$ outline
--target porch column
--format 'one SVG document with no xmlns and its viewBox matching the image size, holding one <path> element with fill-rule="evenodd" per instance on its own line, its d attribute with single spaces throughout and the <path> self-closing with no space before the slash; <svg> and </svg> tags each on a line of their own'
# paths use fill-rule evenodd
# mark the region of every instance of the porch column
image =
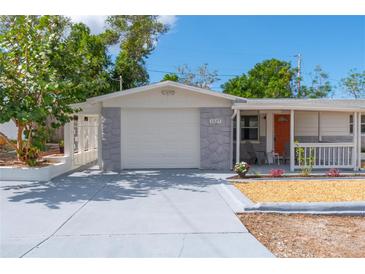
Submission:
<svg viewBox="0 0 365 274">
<path fill-rule="evenodd" d="M 361 137 L 362 139 L 361 132 L 361 117 L 362 113 L 360 111 L 358 114 L 358 143 L 357 153 L 358 159 L 357 166 L 357 170 L 360 170 L 361 168 L 361 148 L 362 142 Z"/>
<path fill-rule="evenodd" d="M 358 113 L 354 112 L 353 115 L 353 147 L 352 158 L 352 162 L 354 169 L 354 171 L 356 171 L 358 166 L 358 154 L 357 156 L 358 148 Z"/>
<path fill-rule="evenodd" d="M 294 123 L 295 118 L 295 114 L 294 110 L 291 110 L 290 113 L 290 171 L 293 172 L 294 170 L 295 160 L 295 156 L 294 141 L 295 137 L 294 134 L 295 134 L 294 129 L 295 124 Z"/>
<path fill-rule="evenodd" d="M 101 113 L 98 114 L 97 123 L 97 141 L 98 161 L 98 165 L 100 169 L 103 169 L 102 152 L 102 118 Z"/>
<path fill-rule="evenodd" d="M 321 142 L 322 140 L 321 125 L 321 113 L 319 110 L 318 115 L 318 119 L 317 117 L 318 121 L 318 141 Z"/>
<path fill-rule="evenodd" d="M 271 111 L 266 113 L 266 150 L 268 157 L 268 161 L 271 165 L 273 162 L 273 137 L 274 131 L 273 127 L 274 123 L 273 119 L 274 116 L 272 112 Z"/>
<path fill-rule="evenodd" d="M 241 136 L 240 138 L 241 133 L 240 118 L 240 110 L 237 110 L 236 121 L 236 163 L 240 162 L 240 144 Z"/>
<path fill-rule="evenodd" d="M 65 124 L 64 127 L 64 155 L 67 156 L 72 156 L 73 152 L 74 142 L 74 122 L 72 119 L 71 121 Z"/>
</svg>

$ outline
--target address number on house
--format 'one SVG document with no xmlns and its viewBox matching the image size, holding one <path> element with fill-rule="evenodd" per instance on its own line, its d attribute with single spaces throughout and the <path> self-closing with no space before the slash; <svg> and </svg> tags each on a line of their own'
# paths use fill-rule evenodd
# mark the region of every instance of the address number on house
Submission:
<svg viewBox="0 0 365 274">
<path fill-rule="evenodd" d="M 222 119 L 216 118 L 212 119 L 210 119 L 209 122 L 210 125 L 218 125 L 222 124 Z"/>
</svg>

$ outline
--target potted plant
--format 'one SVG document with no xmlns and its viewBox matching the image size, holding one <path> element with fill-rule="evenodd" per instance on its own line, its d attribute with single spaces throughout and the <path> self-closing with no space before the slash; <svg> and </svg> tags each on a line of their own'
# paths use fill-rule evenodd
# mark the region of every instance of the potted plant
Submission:
<svg viewBox="0 0 365 274">
<path fill-rule="evenodd" d="M 250 168 L 249 164 L 245 162 L 238 162 L 240 163 L 236 163 L 234 167 L 234 172 L 236 172 L 240 177 L 244 177 L 246 175 Z"/>
<path fill-rule="evenodd" d="M 61 140 L 59 142 L 59 150 L 62 155 L 64 152 L 64 142 L 65 141 Z"/>
</svg>

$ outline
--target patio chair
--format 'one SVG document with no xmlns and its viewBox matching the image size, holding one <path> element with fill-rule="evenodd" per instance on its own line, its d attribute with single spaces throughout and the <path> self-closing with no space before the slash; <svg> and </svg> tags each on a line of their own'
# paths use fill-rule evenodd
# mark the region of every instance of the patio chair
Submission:
<svg viewBox="0 0 365 274">
<path fill-rule="evenodd" d="M 256 154 L 257 160 L 257 164 L 262 165 L 266 164 L 267 162 L 268 164 L 268 160 L 266 152 L 262 151 L 257 151 Z"/>
<path fill-rule="evenodd" d="M 247 154 L 249 157 L 248 162 L 251 164 L 257 164 L 258 160 L 258 158 L 256 154 L 255 150 L 252 143 L 251 142 L 247 142 L 245 145 L 245 147 Z"/>
<path fill-rule="evenodd" d="M 284 152 L 282 156 L 283 156 L 283 163 L 286 164 L 288 162 L 290 162 L 290 145 L 291 144 L 287 143 L 284 146 Z"/>
</svg>

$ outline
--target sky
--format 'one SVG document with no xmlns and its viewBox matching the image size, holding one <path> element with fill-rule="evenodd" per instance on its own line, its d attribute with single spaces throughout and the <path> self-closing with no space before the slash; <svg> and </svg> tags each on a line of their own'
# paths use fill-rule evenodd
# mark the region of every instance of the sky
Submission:
<svg viewBox="0 0 365 274">
<path fill-rule="evenodd" d="M 220 85 L 234 76 L 223 76 L 226 75 L 238 75 L 247 72 L 257 63 L 266 59 L 275 58 L 291 62 L 294 67 L 297 61 L 296 55 L 300 53 L 302 57 L 302 69 L 304 81 L 310 83 L 311 75 L 316 65 L 320 65 L 329 75 L 331 83 L 335 86 L 334 98 L 346 97 L 339 85 L 339 81 L 348 74 L 350 69 L 365 70 L 365 16 L 162 16 L 158 19 L 170 26 L 170 31 L 159 39 L 156 49 L 147 60 L 147 65 L 151 82 L 159 82 L 165 73 L 154 72 L 154 70 L 175 72 L 178 66 L 186 64 L 194 70 L 202 64 L 207 63 L 210 70 L 217 70 L 221 80 L 213 85 L 212 90 L 221 90 Z M 82 21 L 89 25 L 94 33 L 102 31 L 104 18 L 100 16 L 73 16 L 73 21 Z M 114 54 L 117 52 L 117 48 L 113 48 L 110 53 Z"/>
</svg>

